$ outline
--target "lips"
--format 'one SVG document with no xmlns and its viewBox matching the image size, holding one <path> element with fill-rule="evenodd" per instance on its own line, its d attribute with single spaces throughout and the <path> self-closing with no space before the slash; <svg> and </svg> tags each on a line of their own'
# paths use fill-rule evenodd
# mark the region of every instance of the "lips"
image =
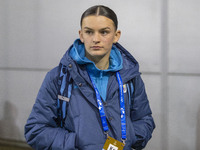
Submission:
<svg viewBox="0 0 200 150">
<path fill-rule="evenodd" d="M 94 49 L 98 49 L 96 50 L 103 48 L 102 46 L 93 46 L 90 48 Z"/>
</svg>

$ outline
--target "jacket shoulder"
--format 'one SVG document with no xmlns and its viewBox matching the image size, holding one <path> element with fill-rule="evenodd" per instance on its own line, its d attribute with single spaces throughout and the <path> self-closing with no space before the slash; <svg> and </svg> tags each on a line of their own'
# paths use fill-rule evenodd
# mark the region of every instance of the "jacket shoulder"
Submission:
<svg viewBox="0 0 200 150">
<path fill-rule="evenodd" d="M 59 78 L 60 70 L 60 66 L 58 66 L 54 68 L 49 71 L 46 76 L 48 76 L 51 81 L 56 80 Z"/>
<path fill-rule="evenodd" d="M 60 67 L 58 66 L 49 71 L 47 73 L 42 84 L 42 87 L 40 88 L 44 87 L 45 88 L 49 88 L 47 89 L 52 88 L 54 87 L 55 85 L 57 90 L 58 86 L 57 88 L 58 85 L 58 81 L 60 72 Z M 53 84 L 54 86 L 52 86 Z"/>
</svg>

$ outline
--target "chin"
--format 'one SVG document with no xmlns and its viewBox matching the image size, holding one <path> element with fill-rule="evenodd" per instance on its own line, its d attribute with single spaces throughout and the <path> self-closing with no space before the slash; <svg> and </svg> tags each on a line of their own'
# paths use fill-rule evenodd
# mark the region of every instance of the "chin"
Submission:
<svg viewBox="0 0 200 150">
<path fill-rule="evenodd" d="M 93 54 L 92 57 L 96 57 L 101 58 L 102 56 L 102 59 L 105 55 L 106 57 L 106 54 Z"/>
</svg>

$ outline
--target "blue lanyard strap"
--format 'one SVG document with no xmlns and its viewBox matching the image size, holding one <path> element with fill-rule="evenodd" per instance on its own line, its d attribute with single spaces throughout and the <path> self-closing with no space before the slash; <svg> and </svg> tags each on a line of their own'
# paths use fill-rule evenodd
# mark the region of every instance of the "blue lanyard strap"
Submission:
<svg viewBox="0 0 200 150">
<path fill-rule="evenodd" d="M 103 107 L 103 103 L 102 103 L 100 95 L 98 90 L 95 84 L 90 75 L 89 73 L 90 78 L 94 88 L 96 95 L 97 102 L 100 114 L 100 116 L 104 132 L 106 133 L 108 130 L 108 125 L 106 119 L 105 112 Z"/>
<path fill-rule="evenodd" d="M 123 91 L 123 83 L 120 75 L 119 72 L 116 72 L 116 74 L 119 86 L 120 96 L 120 104 L 121 118 L 121 125 L 122 139 L 125 140 L 126 140 L 126 123 L 125 108 L 124 94 Z"/>
<path fill-rule="evenodd" d="M 120 103 L 121 119 L 121 128 L 122 136 L 122 140 L 126 140 L 126 125 L 125 110 L 125 106 L 123 90 L 123 85 L 121 77 L 119 73 L 120 72 L 116 72 L 116 76 L 118 81 L 119 86 L 120 98 Z M 100 94 L 96 86 L 94 81 L 92 79 L 89 73 L 88 73 L 90 77 L 92 83 L 95 91 L 97 101 L 100 114 L 100 116 L 104 132 L 107 133 L 109 129 L 108 128 L 107 120 L 106 119 L 105 112 L 103 106 L 102 100 L 101 99 Z"/>
</svg>

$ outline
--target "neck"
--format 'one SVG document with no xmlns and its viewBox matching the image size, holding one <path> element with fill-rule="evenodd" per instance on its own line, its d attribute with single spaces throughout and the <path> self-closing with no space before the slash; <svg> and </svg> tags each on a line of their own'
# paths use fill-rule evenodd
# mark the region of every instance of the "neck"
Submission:
<svg viewBox="0 0 200 150">
<path fill-rule="evenodd" d="M 109 60 L 105 62 L 101 62 L 101 61 L 95 63 L 95 65 L 98 69 L 103 70 L 105 70 L 109 68 Z"/>
</svg>

